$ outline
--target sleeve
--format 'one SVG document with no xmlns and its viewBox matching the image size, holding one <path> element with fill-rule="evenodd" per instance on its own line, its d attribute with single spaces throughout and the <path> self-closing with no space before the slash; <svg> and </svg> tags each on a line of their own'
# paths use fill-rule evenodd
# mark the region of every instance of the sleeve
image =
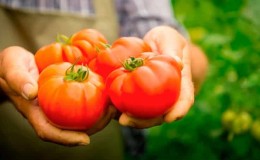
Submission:
<svg viewBox="0 0 260 160">
<path fill-rule="evenodd" d="M 143 37 L 146 33 L 147 32 L 154 27 L 161 25 L 166 25 L 171 26 L 177 30 L 184 36 L 187 38 L 189 38 L 188 34 L 184 27 L 176 20 L 172 6 L 170 0 L 116 0 L 116 7 L 118 12 L 118 16 L 120 25 L 120 36 L 132 36 Z"/>
</svg>

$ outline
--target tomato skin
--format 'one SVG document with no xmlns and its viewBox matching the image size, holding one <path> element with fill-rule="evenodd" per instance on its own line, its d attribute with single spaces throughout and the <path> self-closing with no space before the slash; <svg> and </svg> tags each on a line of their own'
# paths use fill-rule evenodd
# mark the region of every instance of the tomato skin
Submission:
<svg viewBox="0 0 260 160">
<path fill-rule="evenodd" d="M 44 68 L 45 68 L 50 65 L 55 63 L 64 62 L 68 62 L 73 63 L 77 62 L 77 64 L 82 64 L 84 65 L 97 56 L 98 49 L 101 50 L 105 48 L 102 44 L 106 44 L 108 43 L 104 36 L 99 32 L 97 30 L 91 29 L 84 29 L 75 33 L 69 38 L 65 36 L 60 36 L 59 40 L 63 42 L 55 42 L 44 46 L 39 49 L 35 54 L 35 60 L 38 67 L 40 73 Z"/>
<path fill-rule="evenodd" d="M 77 32 L 71 37 L 71 41 L 72 45 L 76 46 L 81 50 L 83 55 L 87 58 L 86 63 L 89 63 L 92 59 L 96 57 L 98 53 L 99 52 L 107 48 L 106 47 L 105 45 L 109 43 L 108 42 L 104 35 L 102 34 L 98 31 L 94 29 L 84 29 Z"/>
<path fill-rule="evenodd" d="M 86 130 L 92 127 L 101 117 L 105 111 L 107 107 L 109 98 L 105 91 L 105 85 L 102 77 L 93 72 L 89 69 L 89 75 L 87 79 L 81 82 L 75 81 L 68 81 L 64 80 L 65 73 L 67 69 L 71 66 L 71 63 L 65 62 L 54 64 L 49 66 L 43 70 L 39 77 L 38 83 L 39 87 L 38 94 L 38 98 L 39 104 L 48 119 L 56 126 L 63 129 L 78 130 Z M 78 69 L 81 65 L 76 65 L 74 69 Z"/>
<path fill-rule="evenodd" d="M 89 67 L 94 71 L 101 75 L 104 79 L 105 78 L 114 70 L 121 67 L 124 60 L 132 56 L 136 57 L 137 56 L 141 55 L 141 53 L 146 52 L 150 52 L 151 50 L 150 46 L 141 39 L 136 37 L 121 37 L 114 42 L 111 47 L 98 53 L 97 57 L 93 59 L 94 60 L 89 63 Z"/>
<path fill-rule="evenodd" d="M 180 92 L 181 80 L 181 76 L 180 69 L 176 60 L 169 56 L 165 55 L 158 55 L 151 53 L 143 53 L 140 57 L 144 58 L 144 64 L 132 71 L 129 71 L 122 67 L 117 69 L 110 73 L 106 80 L 106 88 L 112 102 L 117 109 L 132 116 L 139 118 L 154 118 L 162 115 L 166 113 L 173 105 L 177 100 L 179 96 Z"/>
<path fill-rule="evenodd" d="M 96 47 L 100 49 L 105 48 L 103 44 L 107 44 L 108 43 L 104 35 L 102 34 L 98 31 L 94 29 L 84 29 L 82 30 L 81 30 L 75 33 L 71 38 L 72 43 L 75 42 L 83 40 L 89 42 L 91 45 Z"/>
</svg>

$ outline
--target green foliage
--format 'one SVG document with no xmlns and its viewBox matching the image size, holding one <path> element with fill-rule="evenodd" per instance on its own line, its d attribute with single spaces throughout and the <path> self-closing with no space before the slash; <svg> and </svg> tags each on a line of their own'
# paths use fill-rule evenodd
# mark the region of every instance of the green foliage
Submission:
<svg viewBox="0 0 260 160">
<path fill-rule="evenodd" d="M 184 159 L 193 160 L 205 159 L 216 160 L 222 159 L 235 160 L 254 160 L 259 159 L 260 147 L 260 141 L 256 139 L 250 131 L 250 127 L 246 132 L 233 134 L 233 130 L 226 130 L 223 126 L 221 121 L 223 113 L 229 109 L 237 113 L 245 112 L 250 114 L 253 122 L 260 118 L 260 54 L 260 20 L 258 17 L 260 14 L 260 0 L 176 0 L 172 0 L 176 16 L 179 21 L 186 26 L 192 41 L 198 44 L 204 50 L 208 57 L 210 63 L 207 78 L 199 94 L 196 98 L 195 104 L 186 117 L 179 121 L 169 124 L 165 124 L 161 126 L 152 128 L 148 130 L 148 146 L 146 154 L 141 159 L 153 160 L 176 159 L 180 160 Z"/>
</svg>

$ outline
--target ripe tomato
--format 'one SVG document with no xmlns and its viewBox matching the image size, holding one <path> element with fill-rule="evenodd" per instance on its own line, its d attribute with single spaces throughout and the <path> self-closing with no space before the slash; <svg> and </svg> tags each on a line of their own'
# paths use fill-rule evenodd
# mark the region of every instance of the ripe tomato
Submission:
<svg viewBox="0 0 260 160">
<path fill-rule="evenodd" d="M 35 57 L 36 63 L 40 72 L 46 67 L 51 64 L 53 64 L 59 62 L 69 62 L 73 63 L 76 62 L 79 64 L 86 64 L 97 55 L 97 52 L 105 48 L 102 44 L 106 44 L 108 42 L 105 38 L 101 33 L 96 30 L 92 29 L 84 29 L 74 34 L 69 38 L 63 35 L 58 35 L 57 42 L 52 43 L 42 47 L 36 52 Z"/>
<path fill-rule="evenodd" d="M 154 118 L 162 115 L 166 113 L 173 105 L 177 100 L 179 96 L 180 92 L 181 80 L 181 74 L 179 66 L 176 60 L 169 56 L 165 55 L 157 55 L 154 53 L 148 52 L 146 53 L 142 53 L 140 57 L 136 58 L 132 57 L 128 59 L 123 63 L 124 67 L 119 68 L 110 73 L 106 81 L 106 85 L 107 91 L 110 97 L 112 102 L 117 109 L 132 116 L 139 118 Z"/>
<path fill-rule="evenodd" d="M 136 37 L 121 37 L 114 42 L 111 47 L 98 53 L 97 57 L 93 59 L 94 60 L 90 62 L 89 66 L 92 70 L 96 72 L 105 78 L 114 70 L 121 67 L 123 61 L 132 56 L 138 56 L 142 53 L 151 51 L 151 50 L 150 46 L 141 39 Z"/>
<path fill-rule="evenodd" d="M 106 109 L 108 101 L 108 96 L 105 92 L 105 85 L 102 77 L 83 66 L 78 65 L 72 66 L 71 63 L 66 62 L 62 62 L 62 63 L 50 65 L 45 69 L 41 73 L 39 77 L 38 84 L 39 84 L 38 97 L 39 104 L 46 116 L 52 123 L 58 127 L 65 129 L 80 130 L 86 130 L 92 127 L 101 117 Z"/>
</svg>

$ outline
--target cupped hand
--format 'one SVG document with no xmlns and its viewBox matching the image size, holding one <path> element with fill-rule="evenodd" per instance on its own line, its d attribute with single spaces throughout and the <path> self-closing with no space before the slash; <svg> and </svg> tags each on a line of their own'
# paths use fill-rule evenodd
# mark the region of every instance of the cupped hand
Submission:
<svg viewBox="0 0 260 160">
<path fill-rule="evenodd" d="M 39 137 L 44 140 L 59 144 L 66 145 L 84 145 L 89 144 L 90 140 L 88 135 L 84 132 L 73 131 L 65 130 L 60 129 L 50 124 L 48 120 L 45 117 L 41 109 L 38 105 L 37 96 L 38 89 L 37 80 L 39 75 L 37 67 L 35 63 L 33 54 L 24 49 L 20 47 L 13 46 L 5 49 L 0 53 L 0 87 L 11 100 L 15 104 L 16 108 L 29 122 L 32 126 Z"/>
<path fill-rule="evenodd" d="M 146 128 L 162 124 L 164 122 L 169 123 L 182 118 L 187 114 L 194 102 L 194 88 L 192 80 L 191 69 L 191 52 L 189 44 L 187 40 L 173 28 L 166 26 L 160 26 L 152 29 L 145 35 L 144 39 L 151 47 L 153 51 L 158 53 L 163 54 L 169 55 L 173 57 L 178 61 L 180 66 L 182 69 L 181 74 L 182 78 L 181 83 L 181 88 L 180 95 L 178 100 L 165 115 L 151 119 L 142 119 L 130 116 L 123 112 L 119 118 L 119 123 L 125 126 L 129 126 L 137 128 Z"/>
<path fill-rule="evenodd" d="M 96 133 L 100 131 L 106 127 L 113 118 L 114 120 L 117 115 L 117 111 L 118 112 L 114 106 L 113 105 L 109 105 L 108 107 L 103 114 L 103 115 L 99 121 L 92 127 L 88 130 L 85 132 L 89 135 L 95 134 Z"/>
</svg>

